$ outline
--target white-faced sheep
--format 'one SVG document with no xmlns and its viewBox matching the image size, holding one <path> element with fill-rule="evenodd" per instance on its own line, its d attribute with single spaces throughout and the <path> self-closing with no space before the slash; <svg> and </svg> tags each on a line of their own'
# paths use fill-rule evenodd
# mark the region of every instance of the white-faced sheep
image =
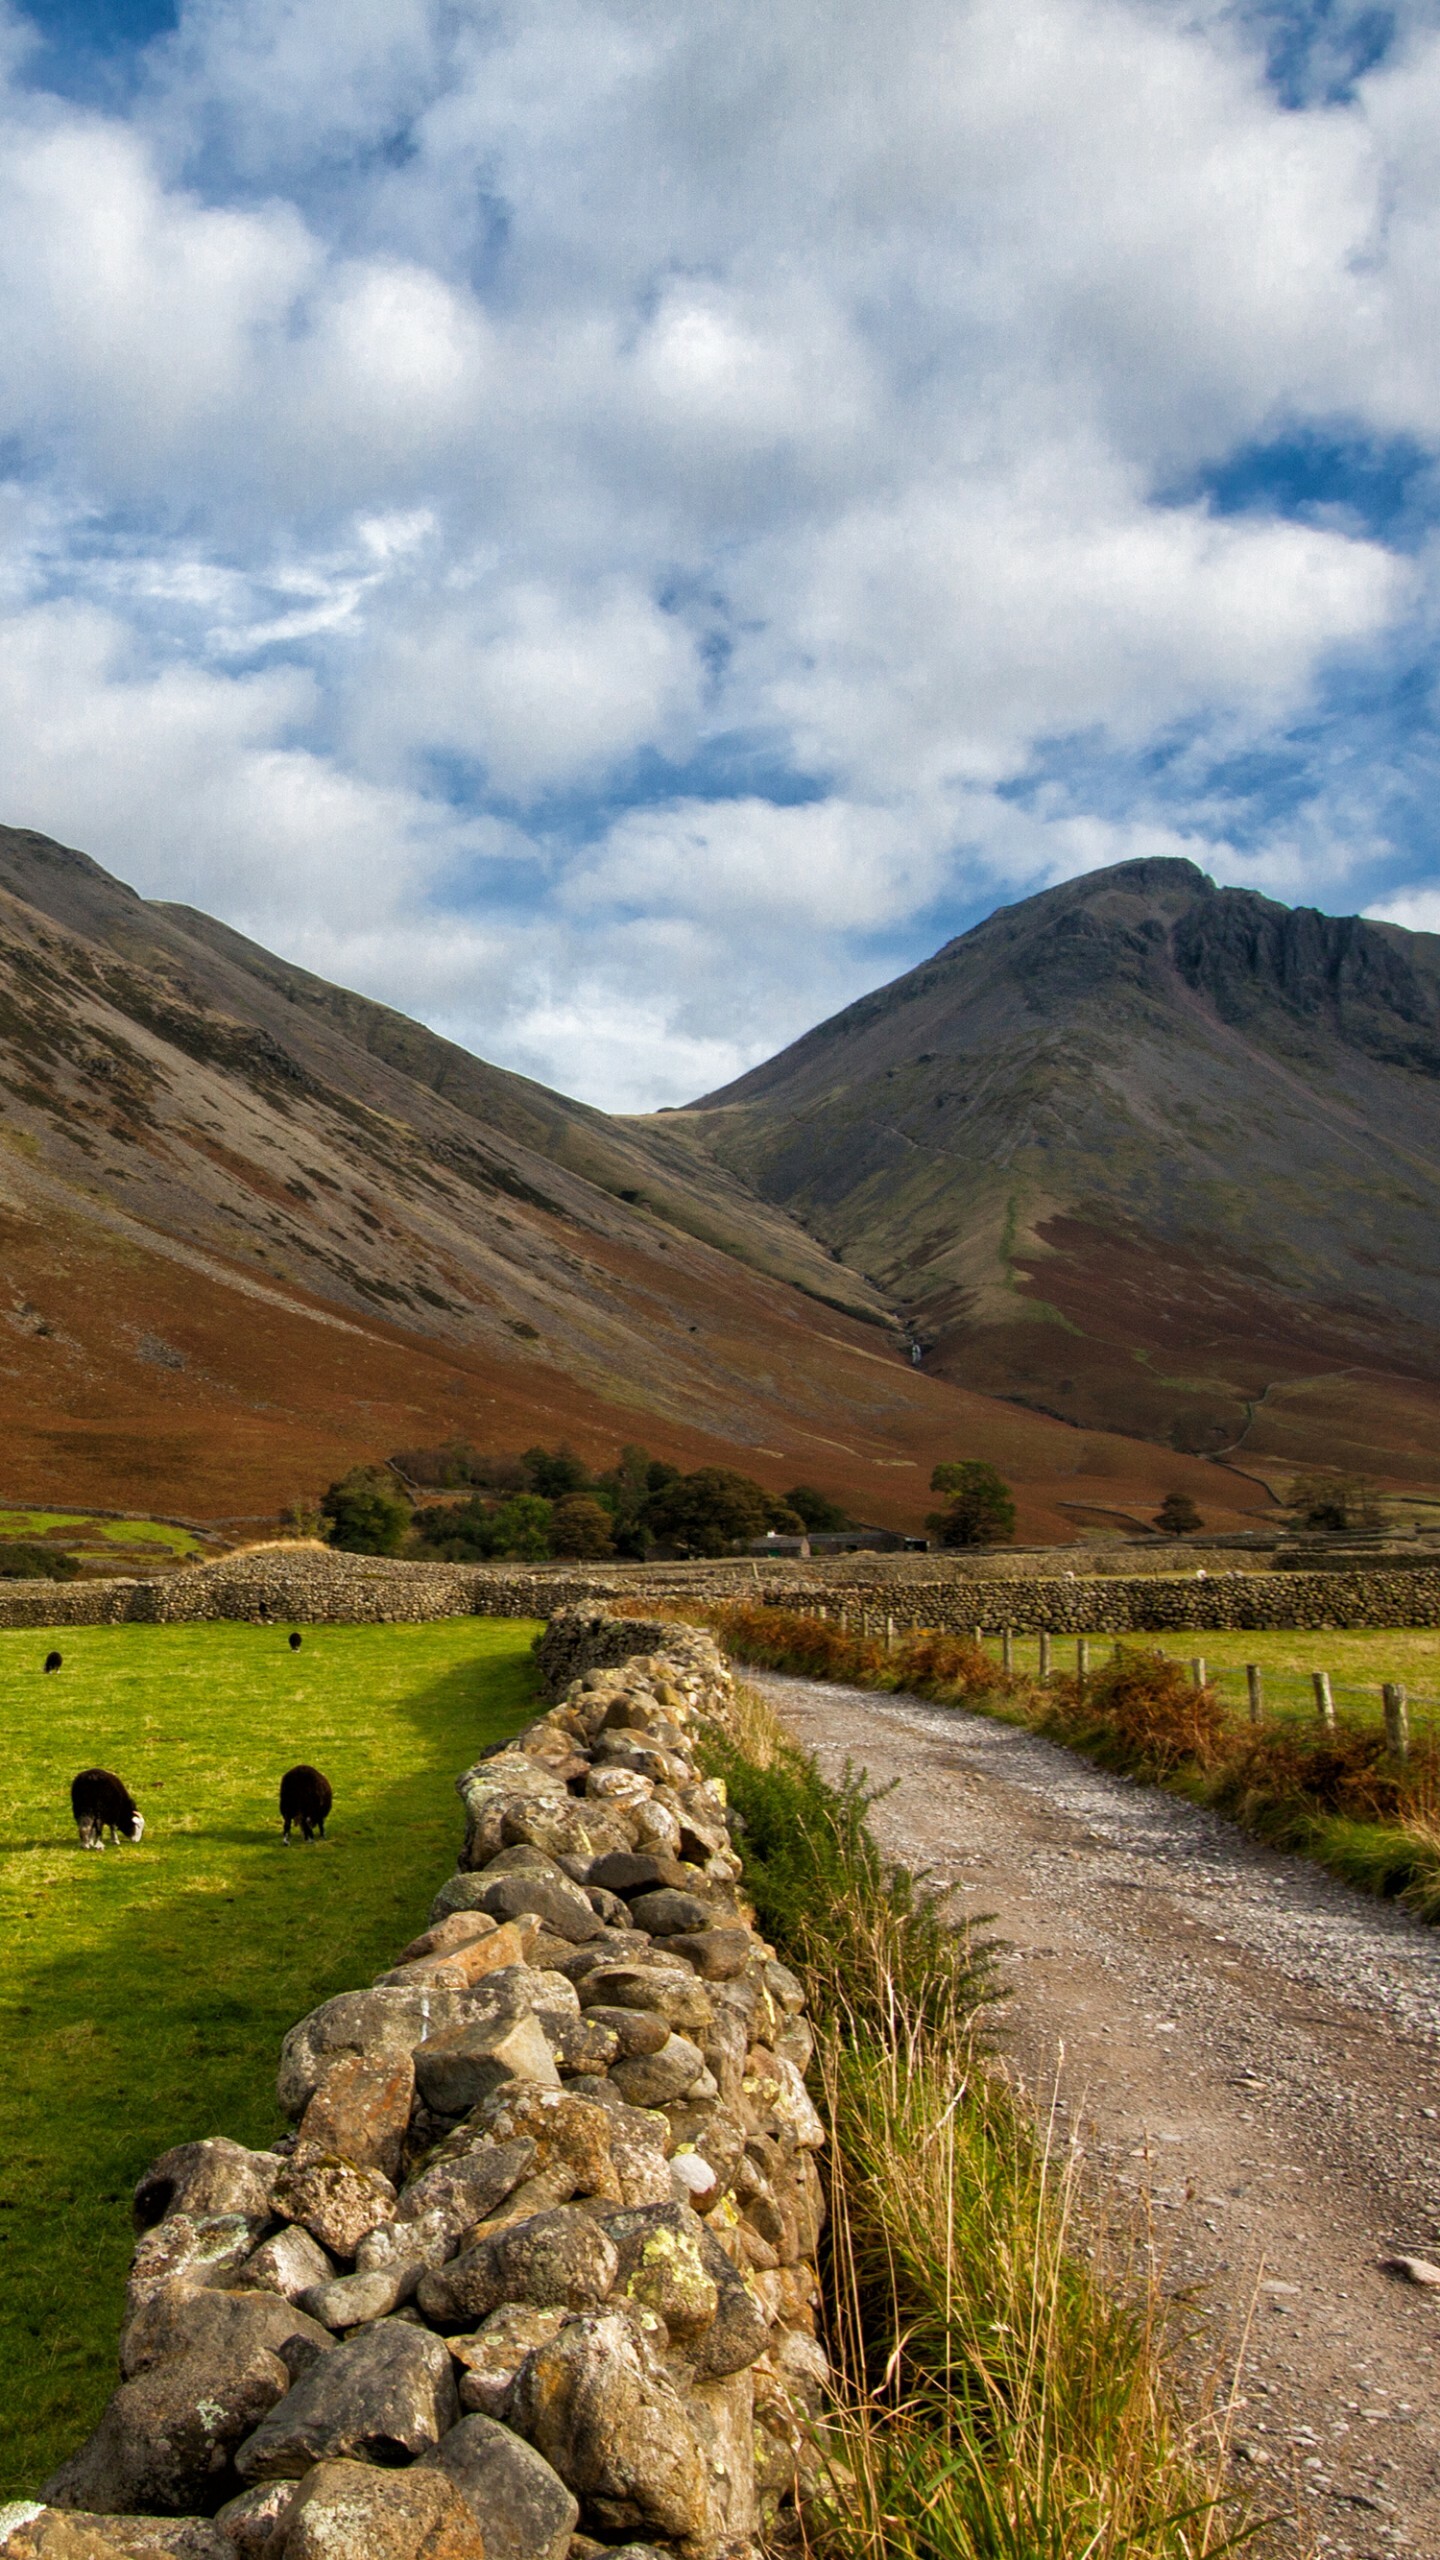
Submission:
<svg viewBox="0 0 1440 2560">
<path fill-rule="evenodd" d="M 316 1835 L 323 1839 L 326 1820 L 332 1808 L 333 1793 L 329 1780 L 310 1764 L 300 1764 L 285 1773 L 280 1785 L 280 1810 L 283 1820 L 285 1845 L 289 1845 L 292 1825 L 298 1824 L 304 1841 L 308 1843 Z"/>
<path fill-rule="evenodd" d="M 111 1772 L 94 1766 L 79 1773 L 71 1784 L 71 1803 L 82 1849 L 104 1849 L 103 1831 L 109 1828 L 112 1843 L 122 1836 L 133 1842 L 140 1842 L 144 1832 L 144 1819 L 122 1781 Z"/>
</svg>

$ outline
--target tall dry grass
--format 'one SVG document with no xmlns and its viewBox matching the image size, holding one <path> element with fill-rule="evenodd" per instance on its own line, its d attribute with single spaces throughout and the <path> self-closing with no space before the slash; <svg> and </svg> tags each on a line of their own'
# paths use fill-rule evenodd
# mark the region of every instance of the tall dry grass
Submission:
<svg viewBox="0 0 1440 2560">
<path fill-rule="evenodd" d="M 1079 2163 L 1068 2143 L 1031 2124 L 985 2053 L 978 2030 L 991 1989 L 987 1955 L 908 1875 L 883 1863 L 865 1819 L 870 1800 L 858 1780 L 829 1788 L 756 1699 L 742 1695 L 735 1737 L 714 1752 L 741 1821 L 747 1880 L 763 1924 L 804 1976 L 819 2037 L 815 2092 L 830 2120 L 829 2344 L 837 2375 L 836 2406 L 807 2530 L 826 2560 L 1217 2560 L 1252 2532 L 1221 2488 L 1223 2454 L 1215 2433 L 1184 2426 L 1168 2383 L 1157 2287 L 1139 2264 L 1109 2280 L 1076 2238 Z"/>
</svg>

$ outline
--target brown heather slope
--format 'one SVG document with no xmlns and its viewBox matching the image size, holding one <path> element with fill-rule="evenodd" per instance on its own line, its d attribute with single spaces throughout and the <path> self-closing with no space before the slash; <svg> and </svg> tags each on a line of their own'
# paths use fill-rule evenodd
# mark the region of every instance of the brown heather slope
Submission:
<svg viewBox="0 0 1440 2560">
<path fill-rule="evenodd" d="M 1080 1430 L 913 1370 L 879 1293 L 790 1219 L 692 1151 L 677 1121 L 637 1129 L 490 1067 L 382 1007 L 313 979 L 190 910 L 147 904 L 84 858 L 33 834 L 0 832 L 0 1499 L 145 1507 L 211 1520 L 266 1516 L 355 1460 L 460 1432 L 493 1449 L 566 1436 L 594 1460 L 634 1437 L 683 1464 L 736 1463 L 774 1487 L 817 1479 L 863 1517 L 918 1525 L 937 1457 L 983 1453 L 1017 1479 L 1024 1534 L 1067 1535 L 1075 1503 L 1143 1518 L 1172 1483 L 1191 1491 L 1218 1527 L 1266 1501 L 1245 1476 L 1103 1431 Z"/>
<path fill-rule="evenodd" d="M 746 1180 L 878 1287 L 925 1343 L 929 1373 L 1090 1426 L 1229 1457 L 1279 1488 L 1298 1462 L 1357 1466 L 1400 1488 L 1440 1484 L 1440 939 L 1221 890 L 1187 861 L 1148 859 L 1097 872 L 997 913 L 906 976 L 853 1006 L 720 1093 L 655 1123 Z"/>
</svg>

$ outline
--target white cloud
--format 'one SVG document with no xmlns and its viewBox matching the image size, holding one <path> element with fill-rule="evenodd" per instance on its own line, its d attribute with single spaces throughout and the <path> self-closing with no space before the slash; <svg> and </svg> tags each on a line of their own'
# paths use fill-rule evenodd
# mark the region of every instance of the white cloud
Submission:
<svg viewBox="0 0 1440 2560">
<path fill-rule="evenodd" d="M 498 793 L 524 796 L 580 781 L 644 746 L 667 747 L 693 730 L 703 677 L 689 631 L 632 581 L 609 581 L 596 593 L 565 597 L 539 581 L 499 590 L 476 571 L 474 592 L 462 602 L 417 592 L 404 623 L 397 617 L 366 661 L 352 709 L 357 759 L 387 753 L 399 763 L 418 746 L 475 760 Z"/>
<path fill-rule="evenodd" d="M 0 761 L 7 776 L 7 818 L 96 851 L 144 894 L 214 902 L 228 917 L 289 915 L 292 934 L 314 915 L 362 904 L 382 916 L 417 894 L 441 858 L 423 802 L 362 783 L 294 740 L 313 714 L 313 681 L 297 669 L 224 677 L 192 666 L 157 666 L 142 657 L 123 621 L 89 604 L 53 604 L 0 618 Z"/>
<path fill-rule="evenodd" d="M 1211 768 L 1312 711 L 1328 669 L 1427 630 L 1423 571 L 1345 524 L 1222 515 L 1158 495 L 1228 449 L 1313 421 L 1440 446 L 1440 188 L 1434 158 L 1440 39 L 1429 2 L 1405 12 L 1393 54 L 1343 102 L 1286 110 L 1264 82 L 1258 21 L 1206 0 L 746 0 L 680 12 L 651 0 L 354 0 L 190 0 L 122 112 L 83 110 L 21 86 L 15 19 L 0 18 L 0 429 L 20 461 L 0 510 L 5 814 L 70 837 L 153 892 L 186 896 L 539 1072 L 630 1102 L 717 1081 L 848 993 L 940 910 L 1156 846 L 1329 897 L 1375 857 L 1364 790 L 1330 775 L 1312 811 L 1244 835 Z M 1117 817 L 1113 775 L 1184 738 L 1164 808 L 1141 787 Z M 1039 791 L 1031 767 L 1079 739 L 1065 784 Z M 1110 772 L 1110 798 L 1086 802 L 1090 763 Z"/>
</svg>

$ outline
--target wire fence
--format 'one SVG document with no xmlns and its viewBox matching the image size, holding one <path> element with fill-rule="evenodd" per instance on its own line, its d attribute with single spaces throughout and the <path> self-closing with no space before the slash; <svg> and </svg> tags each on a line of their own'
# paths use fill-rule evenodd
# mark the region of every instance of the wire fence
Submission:
<svg viewBox="0 0 1440 2560">
<path fill-rule="evenodd" d="M 1312 1670 L 1281 1670 L 1268 1664 L 1218 1660 L 1207 1655 L 1179 1656 L 1177 1647 L 1166 1645 L 1163 1650 L 1188 1661 L 1195 1683 L 1211 1685 L 1238 1721 L 1284 1720 L 1384 1722 L 1388 1695 L 1400 1695 L 1412 1734 L 1440 1732 L 1440 1693 L 1426 1693 L 1400 1680 L 1365 1682 L 1333 1676 L 1320 1660 Z M 1056 1673 L 1091 1675 L 1118 1652 L 1145 1646 L 1146 1638 L 995 1636 L 986 1635 L 983 1648 L 999 1665 L 1038 1679 Z"/>
</svg>

